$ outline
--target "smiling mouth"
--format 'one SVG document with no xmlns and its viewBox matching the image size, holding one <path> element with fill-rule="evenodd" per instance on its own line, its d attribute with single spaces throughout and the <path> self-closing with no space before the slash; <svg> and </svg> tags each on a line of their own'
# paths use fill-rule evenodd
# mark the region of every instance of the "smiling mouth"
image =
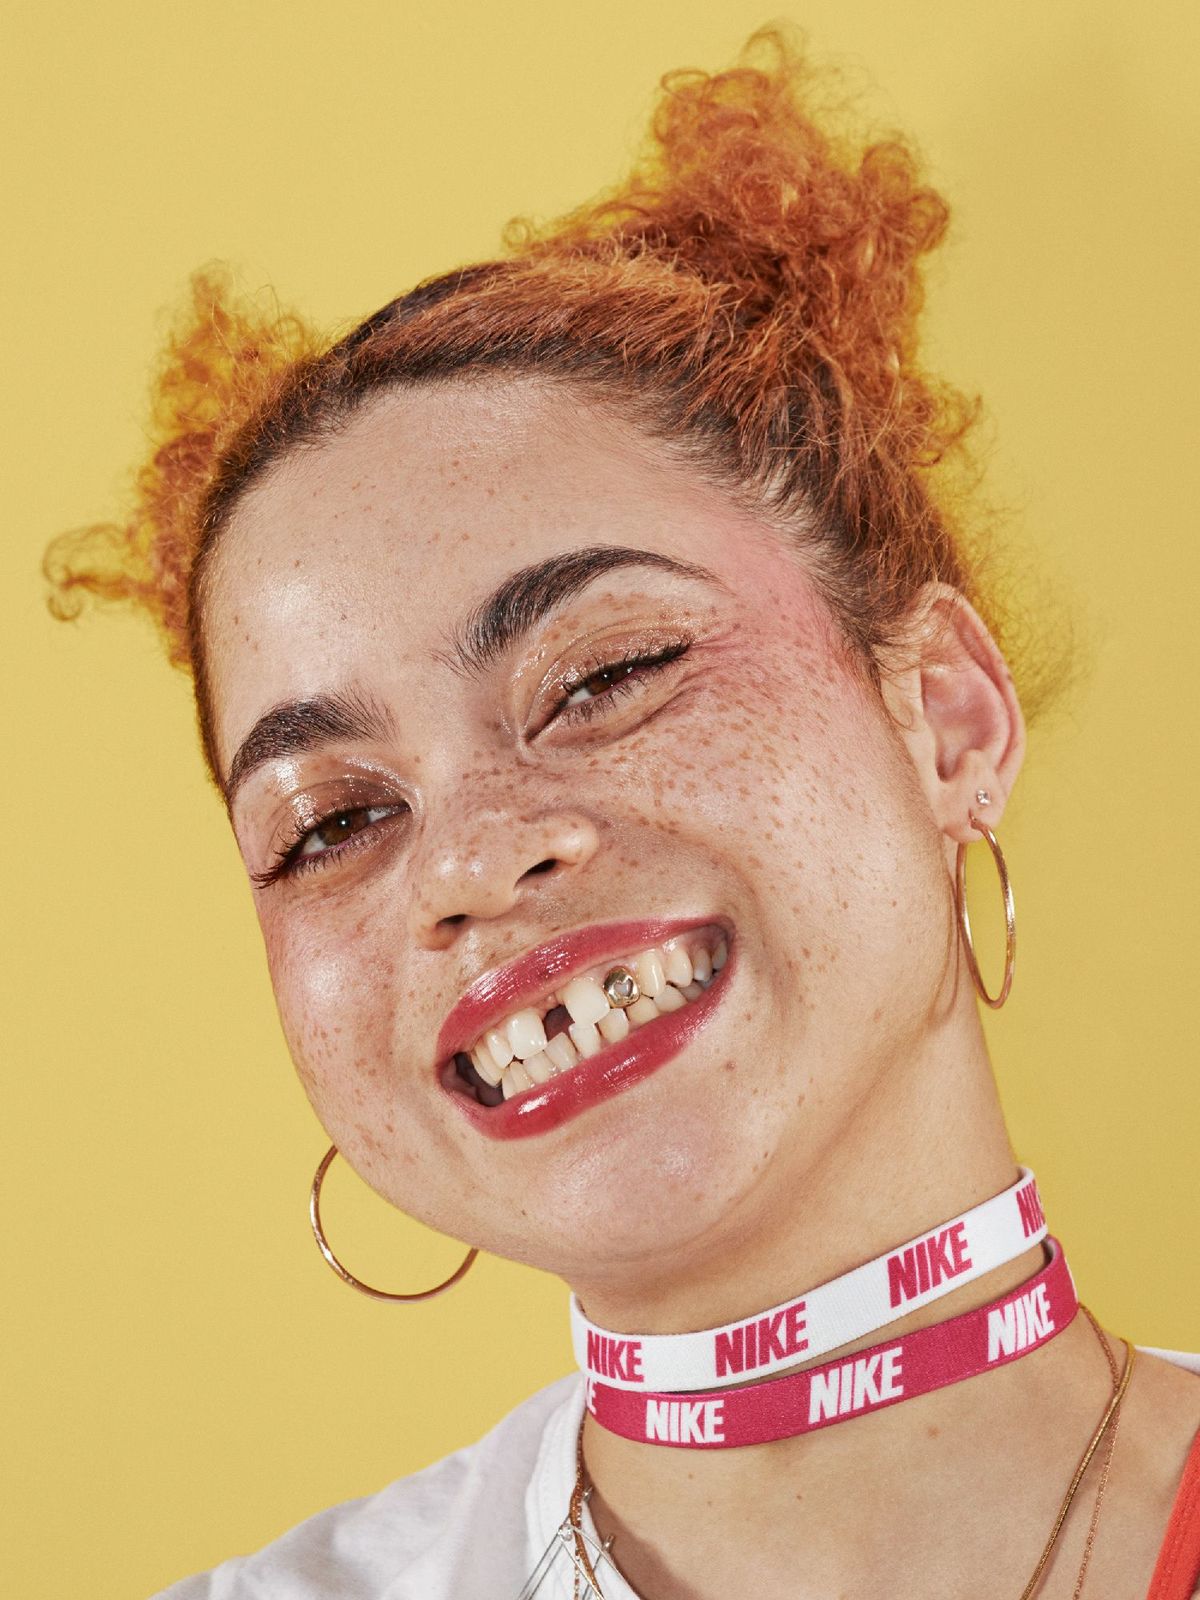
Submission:
<svg viewBox="0 0 1200 1600">
<path fill-rule="evenodd" d="M 729 956 L 726 930 L 714 923 L 572 975 L 538 1001 L 510 1014 L 484 1030 L 468 1050 L 456 1052 L 443 1066 L 440 1076 L 443 1086 L 486 1107 L 496 1107 L 550 1081 L 571 1074 L 579 1064 L 663 1016 L 681 1010 L 698 1000 L 717 980 Z"/>
</svg>

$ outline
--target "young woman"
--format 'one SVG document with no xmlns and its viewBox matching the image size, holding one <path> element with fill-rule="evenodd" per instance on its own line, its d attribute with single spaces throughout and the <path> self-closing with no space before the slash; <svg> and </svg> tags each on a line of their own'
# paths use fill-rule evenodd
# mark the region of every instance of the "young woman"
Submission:
<svg viewBox="0 0 1200 1600">
<path fill-rule="evenodd" d="M 195 314 L 162 370 L 158 446 L 104 564 L 68 542 L 49 564 L 62 605 L 73 586 L 134 598 L 159 620 L 173 660 L 193 673 L 203 747 L 252 883 L 280 1014 L 295 1065 L 333 1145 L 313 1184 L 318 1242 L 320 1180 L 336 1153 L 398 1208 L 478 1248 L 539 1266 L 567 1282 L 585 1371 L 533 1396 L 476 1445 L 167 1591 L 173 1600 L 430 1600 L 597 1593 L 609 1600 L 779 1596 L 1187 1597 L 1200 1576 L 1200 1362 L 1136 1351 L 1078 1309 L 1071 1277 L 1005 1133 L 977 1005 L 1004 1002 L 1012 979 L 1016 932 L 998 830 L 1022 764 L 1033 664 L 1002 654 L 1001 597 L 984 590 L 944 485 L 971 408 L 921 370 L 916 349 L 920 258 L 941 238 L 947 211 L 898 142 L 844 150 L 804 109 L 805 67 L 770 36 L 764 65 L 667 80 L 651 156 L 618 193 L 546 230 L 510 237 L 506 257 L 428 281 L 330 344 L 293 319 L 260 318 L 199 273 Z M 1006 976 L 990 996 L 975 963 L 959 868 L 972 842 L 995 856 L 1009 922 Z"/>
</svg>

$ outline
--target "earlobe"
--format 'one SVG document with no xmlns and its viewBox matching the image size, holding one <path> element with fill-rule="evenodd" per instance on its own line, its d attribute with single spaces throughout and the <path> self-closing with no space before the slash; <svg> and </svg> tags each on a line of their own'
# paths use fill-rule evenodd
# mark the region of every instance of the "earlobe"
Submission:
<svg viewBox="0 0 1200 1600">
<path fill-rule="evenodd" d="M 1019 770 L 1025 747 L 1024 718 L 1008 666 L 985 623 L 961 593 L 947 584 L 927 583 L 914 610 L 909 639 L 909 666 L 890 686 L 887 702 L 907 746 L 939 828 L 956 842 L 971 843 L 980 837 L 968 819 L 972 809 L 994 828 Z"/>
</svg>

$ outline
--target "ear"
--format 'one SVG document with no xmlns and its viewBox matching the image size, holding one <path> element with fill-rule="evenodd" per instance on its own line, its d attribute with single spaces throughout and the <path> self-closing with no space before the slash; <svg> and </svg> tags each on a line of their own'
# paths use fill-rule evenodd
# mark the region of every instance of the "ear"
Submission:
<svg viewBox="0 0 1200 1600">
<path fill-rule="evenodd" d="M 982 837 L 968 820 L 971 811 L 991 828 L 999 821 L 1023 759 L 1026 737 L 1024 718 L 1009 669 L 987 627 L 960 591 L 945 583 L 931 582 L 924 585 L 913 608 L 904 643 L 904 666 L 883 678 L 884 700 L 909 751 L 938 826 L 950 841 L 971 843 Z M 976 796 L 986 790 L 990 800 L 981 804 Z"/>
</svg>

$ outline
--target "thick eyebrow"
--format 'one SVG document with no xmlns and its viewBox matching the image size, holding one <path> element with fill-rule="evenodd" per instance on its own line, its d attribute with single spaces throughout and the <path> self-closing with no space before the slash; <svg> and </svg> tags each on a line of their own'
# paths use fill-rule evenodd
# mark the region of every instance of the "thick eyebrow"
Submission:
<svg viewBox="0 0 1200 1600">
<path fill-rule="evenodd" d="M 227 809 L 231 808 L 236 791 L 258 768 L 271 761 L 323 748 L 338 739 L 393 739 L 398 729 L 388 708 L 353 688 L 318 693 L 310 698 L 283 703 L 264 713 L 254 724 L 235 752 L 223 789 Z"/>
<path fill-rule="evenodd" d="M 561 553 L 516 571 L 483 600 L 449 635 L 447 652 L 437 652 L 435 657 L 471 676 L 476 676 L 530 632 L 541 619 L 603 575 L 624 568 L 651 568 L 727 588 L 718 575 L 695 563 L 675 559 L 659 552 L 624 546 L 595 545 Z"/>
<path fill-rule="evenodd" d="M 601 576 L 623 568 L 650 568 L 728 588 L 721 578 L 706 568 L 653 551 L 623 546 L 593 546 L 561 553 L 512 573 L 450 632 L 447 652 L 437 651 L 434 658 L 474 677 L 532 630 L 536 623 Z M 260 716 L 238 747 L 224 785 L 225 805 L 230 810 L 238 789 L 265 763 L 324 748 L 338 739 L 385 740 L 396 738 L 398 728 L 389 709 L 365 693 L 352 687 L 315 694 L 305 699 L 281 703 Z"/>
</svg>

